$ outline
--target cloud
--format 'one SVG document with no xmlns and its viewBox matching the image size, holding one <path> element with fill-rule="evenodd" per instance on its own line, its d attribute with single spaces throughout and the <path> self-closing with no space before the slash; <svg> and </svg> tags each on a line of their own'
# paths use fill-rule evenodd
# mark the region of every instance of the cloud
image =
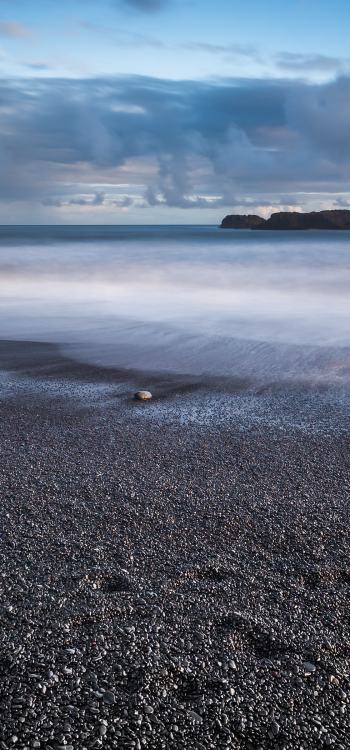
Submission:
<svg viewBox="0 0 350 750">
<path fill-rule="evenodd" d="M 263 62 L 264 58 L 262 53 L 257 47 L 250 45 L 234 43 L 228 44 L 220 44 L 192 41 L 181 45 L 182 48 L 187 50 L 196 52 L 196 51 L 216 56 L 222 56 L 225 58 L 246 58 L 254 62 L 259 63 Z"/>
<path fill-rule="evenodd" d="M 152 12 L 160 10 L 167 4 L 167 0 L 123 0 L 124 3 L 139 10 L 146 12 Z"/>
<path fill-rule="evenodd" d="M 104 205 L 105 201 L 105 193 L 98 191 L 94 195 L 87 197 L 80 196 L 64 200 L 57 198 L 48 198 L 43 200 L 43 205 L 50 206 L 58 207 L 62 207 L 66 205 L 85 206 L 100 206 Z"/>
<path fill-rule="evenodd" d="M 46 64 L 48 63 L 38 62 L 30 62 L 32 63 L 27 62 L 22 64 L 28 69 L 40 72 L 41 71 L 48 71 L 52 69 L 52 65 Z"/>
<path fill-rule="evenodd" d="M 273 68 L 281 71 L 300 74 L 308 78 L 312 74 L 319 74 L 330 75 L 350 70 L 350 58 L 331 56 L 320 54 L 298 53 L 282 51 L 272 55 L 266 51 L 255 46 L 235 43 L 229 44 L 221 44 L 193 41 L 182 44 L 182 47 L 190 51 L 206 53 L 215 56 L 219 56 L 228 60 L 236 58 L 245 58 L 254 64 L 263 65 L 267 68 Z"/>
<path fill-rule="evenodd" d="M 115 198 L 107 196 L 105 192 L 101 191 L 97 191 L 96 193 L 88 196 L 82 195 L 63 199 L 55 197 L 47 198 L 42 201 L 42 205 L 58 208 L 63 208 L 67 206 L 90 207 L 95 207 L 111 206 L 121 208 L 127 208 L 133 205 L 134 201 L 132 197 L 127 195 L 121 195 Z"/>
<path fill-rule="evenodd" d="M 335 73 L 343 69 L 349 69 L 350 65 L 350 58 L 333 57 L 321 54 L 307 54 L 287 52 L 281 52 L 274 56 L 274 60 L 277 66 L 282 69 L 307 74 L 311 71 L 329 73 Z"/>
<path fill-rule="evenodd" d="M 120 76 L 89 79 L 46 79 L 0 80 L 0 200 L 10 202 L 36 201 L 47 206 L 128 206 L 136 202 L 126 189 L 121 196 L 91 186 L 111 182 L 113 174 L 119 191 L 118 182 L 139 184 L 139 205 L 203 208 L 248 204 L 277 205 L 284 194 L 283 205 L 299 205 L 307 194 L 347 193 L 350 176 L 350 78 L 342 77 L 330 83 L 314 85 L 300 81 L 229 79 L 205 81 L 176 81 L 137 76 Z M 74 190 L 74 179 L 79 186 Z"/>
<path fill-rule="evenodd" d="M 344 208 L 346 209 L 350 209 L 350 202 L 349 198 L 345 198 L 341 196 L 335 199 L 333 203 L 334 207 L 342 209 Z"/>
<path fill-rule="evenodd" d="M 13 21 L 0 21 L 0 36 L 4 36 L 12 38 L 19 38 L 31 37 L 32 33 L 30 28 L 20 23 Z"/>
<path fill-rule="evenodd" d="M 138 47 L 142 46 L 158 48 L 162 48 L 165 46 L 162 41 L 154 37 L 119 27 L 107 26 L 94 22 L 86 21 L 82 21 L 78 24 L 78 28 L 89 33 L 93 33 L 104 37 L 120 46 L 134 46 Z"/>
</svg>

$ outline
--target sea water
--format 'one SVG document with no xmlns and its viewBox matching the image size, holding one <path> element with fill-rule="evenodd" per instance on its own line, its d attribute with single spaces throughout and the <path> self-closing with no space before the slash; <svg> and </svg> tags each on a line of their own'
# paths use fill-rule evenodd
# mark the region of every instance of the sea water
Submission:
<svg viewBox="0 0 350 750">
<path fill-rule="evenodd" d="M 202 375 L 248 378 L 260 382 L 297 379 L 327 382 L 347 382 L 350 369 L 350 233 L 329 231 L 273 232 L 254 230 L 224 230 L 211 226 L 110 226 L 6 227 L 0 229 L 0 339 L 55 342 L 81 360 L 107 366 Z"/>
</svg>

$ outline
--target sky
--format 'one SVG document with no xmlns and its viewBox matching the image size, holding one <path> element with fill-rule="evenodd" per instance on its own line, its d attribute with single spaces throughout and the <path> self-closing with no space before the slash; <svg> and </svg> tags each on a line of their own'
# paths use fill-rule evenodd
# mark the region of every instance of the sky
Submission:
<svg viewBox="0 0 350 750">
<path fill-rule="evenodd" d="M 275 211 L 350 207 L 350 55 L 348 41 L 350 6 L 348 0 L 219 0 L 0 0 L 0 223 L 214 224 L 227 213 L 256 213 L 266 216 Z"/>
</svg>

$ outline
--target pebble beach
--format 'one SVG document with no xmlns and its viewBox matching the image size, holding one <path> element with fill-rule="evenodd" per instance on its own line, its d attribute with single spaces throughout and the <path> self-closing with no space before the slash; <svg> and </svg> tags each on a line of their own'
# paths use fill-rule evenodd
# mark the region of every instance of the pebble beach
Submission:
<svg viewBox="0 0 350 750">
<path fill-rule="evenodd" d="M 84 750 L 89 748 L 167 750 L 179 749 L 310 750 L 332 747 L 342 750 L 350 747 L 349 554 L 349 421 L 344 408 L 328 408 L 328 424 L 312 430 L 322 394 L 314 393 L 309 426 L 261 419 L 239 419 L 233 407 L 239 396 L 231 392 L 222 397 L 232 405 L 232 418 L 216 423 L 215 412 L 208 423 L 175 417 L 195 399 L 199 411 L 205 395 L 177 381 L 172 388 L 150 378 L 143 385 L 153 393 L 153 401 L 136 404 L 132 395 L 143 382 L 122 383 L 111 370 L 99 371 L 59 359 L 54 350 L 29 344 L 2 342 L 2 357 L 0 489 L 1 511 L 0 749 Z M 275 397 L 277 413 L 288 400 L 298 415 L 304 396 L 295 392 L 288 395 L 259 394 L 260 402 Z M 245 403 L 258 397 L 247 393 Z"/>
</svg>

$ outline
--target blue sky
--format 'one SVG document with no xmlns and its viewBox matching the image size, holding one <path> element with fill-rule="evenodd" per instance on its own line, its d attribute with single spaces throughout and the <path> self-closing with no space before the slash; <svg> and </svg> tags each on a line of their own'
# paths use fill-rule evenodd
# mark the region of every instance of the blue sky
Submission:
<svg viewBox="0 0 350 750">
<path fill-rule="evenodd" d="M 19 0 L 8 2 L 1 0 L 0 7 L 2 24 L 1 47 L 4 54 L 3 70 L 11 74 L 31 74 L 30 65 L 47 66 L 47 70 L 37 68 L 36 73 L 42 75 L 84 75 L 134 73 L 173 78 L 189 78 L 216 75 L 281 75 L 281 70 L 289 75 L 300 74 L 317 79 L 327 76 L 327 70 L 297 70 L 279 65 L 277 57 L 284 52 L 305 55 L 320 55 L 340 61 L 348 57 L 348 31 L 350 19 L 350 5 L 344 0 L 336 0 L 332 3 L 326 0 L 248 0 L 237 2 L 233 0 L 162 0 L 159 9 L 142 11 L 137 0 L 59 0 Z"/>
<path fill-rule="evenodd" d="M 0 0 L 1 119 L 0 124 L 0 220 L 14 222 L 139 223 L 218 222 L 224 212 L 253 210 L 265 214 L 280 208 L 317 208 L 347 205 L 349 196 L 350 158 L 350 55 L 348 51 L 349 3 L 344 0 L 244 0 L 218 0 L 214 3 L 203 0 L 51 0 Z"/>
</svg>

